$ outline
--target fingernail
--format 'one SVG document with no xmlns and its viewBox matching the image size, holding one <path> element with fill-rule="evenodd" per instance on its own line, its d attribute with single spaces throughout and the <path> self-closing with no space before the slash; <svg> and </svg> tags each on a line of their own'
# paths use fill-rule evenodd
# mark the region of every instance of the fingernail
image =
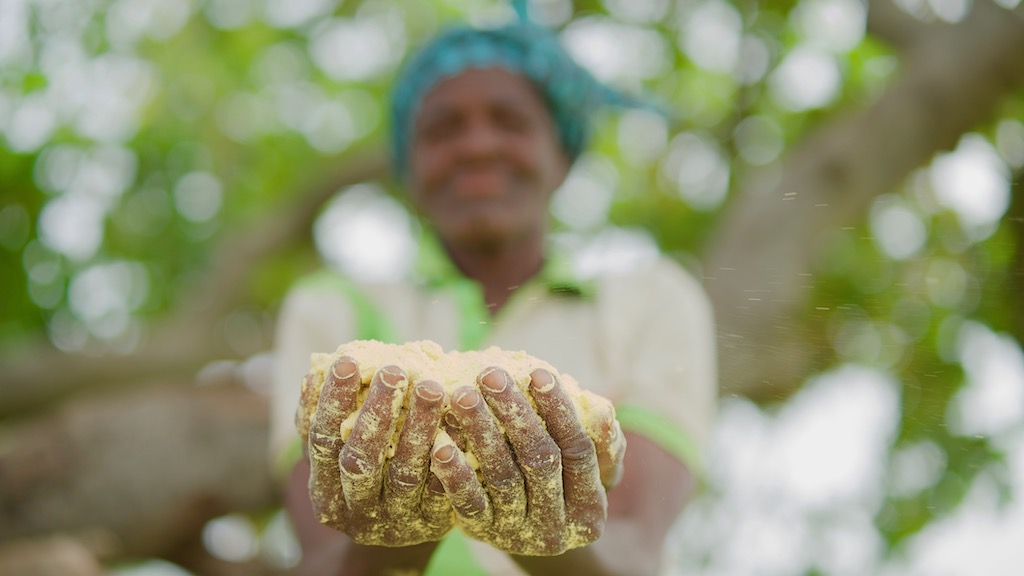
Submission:
<svg viewBox="0 0 1024 576">
<path fill-rule="evenodd" d="M 477 407 L 481 397 L 479 393 L 472 389 L 462 389 L 455 401 L 460 407 L 467 410 Z"/>
<path fill-rule="evenodd" d="M 452 460 L 455 455 L 455 449 L 450 443 L 437 448 L 434 452 L 434 456 L 436 460 L 442 463 L 446 463 Z"/>
<path fill-rule="evenodd" d="M 444 418 L 445 423 L 454 428 L 459 429 L 462 427 L 458 420 L 456 416 L 453 412 L 446 412 Z"/>
<path fill-rule="evenodd" d="M 499 368 L 492 368 L 480 376 L 480 385 L 492 393 L 501 393 L 507 388 L 510 378 L 508 374 L 503 370 Z"/>
<path fill-rule="evenodd" d="M 531 386 L 535 391 L 543 393 L 552 390 L 556 383 L 555 379 L 547 370 L 541 369 L 537 369 L 531 373 Z"/>
<path fill-rule="evenodd" d="M 317 384 L 317 379 L 315 375 L 310 373 L 303 376 L 302 387 L 304 390 L 308 390 Z"/>
<path fill-rule="evenodd" d="M 443 396 L 443 391 L 438 390 L 439 386 L 428 385 L 424 383 L 418 383 L 414 390 L 418 397 L 426 401 L 434 402 L 440 400 Z"/>
<path fill-rule="evenodd" d="M 355 375 L 358 369 L 355 364 L 347 360 L 343 361 L 339 360 L 334 363 L 331 368 L 331 371 L 334 377 L 338 380 L 346 380 Z M 339 368 L 343 366 L 345 366 L 343 374 L 339 372 Z"/>
<path fill-rule="evenodd" d="M 405 375 L 399 368 L 392 366 L 388 366 L 380 369 L 381 381 L 390 388 L 399 388 L 401 384 L 405 381 Z"/>
</svg>

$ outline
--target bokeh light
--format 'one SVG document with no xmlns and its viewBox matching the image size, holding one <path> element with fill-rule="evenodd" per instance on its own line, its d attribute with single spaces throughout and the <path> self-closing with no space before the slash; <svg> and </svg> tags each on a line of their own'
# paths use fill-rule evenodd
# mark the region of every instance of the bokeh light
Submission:
<svg viewBox="0 0 1024 576">
<path fill-rule="evenodd" d="M 416 251 L 413 230 L 412 218 L 404 208 L 377 186 L 369 184 L 359 184 L 342 191 L 325 209 L 314 225 L 314 236 L 317 247 L 326 260 L 354 279 L 362 281 L 378 281 L 397 280 L 409 271 Z"/>
<path fill-rule="evenodd" d="M 887 195 L 876 198 L 871 209 L 870 216 L 871 238 L 879 249 L 891 258 L 898 260 L 905 260 L 916 256 L 923 250 L 928 234 L 927 226 L 919 214 L 911 207 L 894 196 Z"/>
<path fill-rule="evenodd" d="M 594 16 L 575 20 L 566 27 L 562 34 L 562 39 L 570 53 L 599 79 L 628 87 L 637 87 L 641 81 L 664 73 L 669 64 L 670 48 L 662 36 L 655 31 L 647 28 L 622 23 L 606 18 Z"/>
<path fill-rule="evenodd" d="M 607 223 L 608 212 L 618 183 L 618 175 L 614 164 L 607 158 L 595 153 L 585 153 L 575 163 L 565 182 L 556 192 L 551 203 L 551 211 L 557 219 L 572 229 L 579 230 L 595 229 Z"/>
<path fill-rule="evenodd" d="M 954 152 L 937 156 L 931 166 L 931 178 L 937 200 L 943 205 L 955 211 L 962 225 L 976 242 L 992 234 L 995 225 L 1003 215 L 1009 205 L 1010 195 L 1010 175 L 1005 163 L 989 142 L 976 133 L 963 136 Z"/>
<path fill-rule="evenodd" d="M 728 3 L 717 0 L 709 0 L 698 5 L 689 16 L 685 27 L 681 28 L 678 40 L 680 47 L 698 66 L 710 71 L 725 73 L 732 72 L 738 65 L 741 53 L 743 23 L 740 15 L 736 9 Z"/>
<path fill-rule="evenodd" d="M 730 176 L 730 167 L 717 141 L 703 134 L 691 132 L 683 132 L 674 137 L 669 146 L 669 151 L 662 165 L 662 173 L 672 182 L 676 183 L 678 195 L 697 210 L 711 210 L 717 208 L 724 200 L 728 191 Z"/>
<path fill-rule="evenodd" d="M 772 74 L 769 84 L 772 96 L 781 107 L 793 111 L 802 111 L 826 107 L 838 96 L 841 80 L 841 76 L 834 56 L 825 50 L 809 44 L 804 44 L 790 51 Z"/>
</svg>

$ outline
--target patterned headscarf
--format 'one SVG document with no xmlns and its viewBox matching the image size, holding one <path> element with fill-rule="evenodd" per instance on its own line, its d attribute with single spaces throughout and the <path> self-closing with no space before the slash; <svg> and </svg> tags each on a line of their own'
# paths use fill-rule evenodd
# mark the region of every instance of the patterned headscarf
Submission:
<svg viewBox="0 0 1024 576">
<path fill-rule="evenodd" d="M 544 97 L 563 147 L 572 162 L 577 158 L 586 145 L 590 132 L 590 120 L 595 110 L 603 105 L 647 106 L 602 84 L 572 58 L 553 33 L 530 22 L 526 17 L 525 2 L 512 2 L 520 18 L 516 22 L 499 28 L 483 29 L 461 26 L 449 28 L 440 33 L 409 60 L 396 79 L 391 100 L 392 157 L 397 175 L 403 179 L 407 174 L 413 125 L 423 99 L 440 81 L 457 75 L 470 68 L 501 68 L 525 76 L 536 85 Z"/>
</svg>

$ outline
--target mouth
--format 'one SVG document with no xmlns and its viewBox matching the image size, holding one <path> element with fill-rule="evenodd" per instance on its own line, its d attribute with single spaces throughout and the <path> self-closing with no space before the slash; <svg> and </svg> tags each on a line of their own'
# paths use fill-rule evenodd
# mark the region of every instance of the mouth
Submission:
<svg viewBox="0 0 1024 576">
<path fill-rule="evenodd" d="M 493 166 L 485 168 L 475 168 L 460 170 L 452 178 L 450 182 L 452 191 L 460 198 L 490 198 L 505 194 L 512 184 L 512 174 L 507 168 Z"/>
</svg>

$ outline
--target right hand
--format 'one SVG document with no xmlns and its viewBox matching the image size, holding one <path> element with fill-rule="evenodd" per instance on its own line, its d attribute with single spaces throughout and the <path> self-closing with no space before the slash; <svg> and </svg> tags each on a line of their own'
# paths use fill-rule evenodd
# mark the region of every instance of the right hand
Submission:
<svg viewBox="0 0 1024 576">
<path fill-rule="evenodd" d="M 309 490 L 315 516 L 321 523 L 345 533 L 360 545 L 405 546 L 440 540 L 455 524 L 450 503 L 439 481 L 429 472 L 431 447 L 442 416 L 446 393 L 439 383 L 428 380 L 416 382 L 409 400 L 409 408 L 393 457 L 387 458 L 388 446 L 394 434 L 409 384 L 407 374 L 395 364 L 380 368 L 374 376 L 362 406 L 358 406 L 357 396 L 361 385 L 358 365 L 350 356 L 341 356 L 329 367 L 318 398 L 312 400 L 308 387 L 302 395 L 302 403 L 318 402 L 309 427 L 308 450 L 311 467 Z M 358 410 L 348 441 L 341 439 L 341 423 Z M 307 407 L 300 404 L 302 414 Z"/>
<path fill-rule="evenodd" d="M 625 444 L 611 408 L 597 415 L 597 443 L 590 436 L 565 389 L 553 374 L 540 368 L 532 373 L 529 391 L 537 411 L 506 371 L 495 366 L 480 373 L 477 386 L 462 386 L 453 392 L 452 410 L 479 464 L 482 483 L 457 443 L 442 435 L 435 441 L 432 470 L 444 485 L 463 530 L 469 535 L 514 555 L 551 556 L 594 542 L 602 535 L 607 518 L 606 488 L 617 482 L 622 470 Z"/>
</svg>

